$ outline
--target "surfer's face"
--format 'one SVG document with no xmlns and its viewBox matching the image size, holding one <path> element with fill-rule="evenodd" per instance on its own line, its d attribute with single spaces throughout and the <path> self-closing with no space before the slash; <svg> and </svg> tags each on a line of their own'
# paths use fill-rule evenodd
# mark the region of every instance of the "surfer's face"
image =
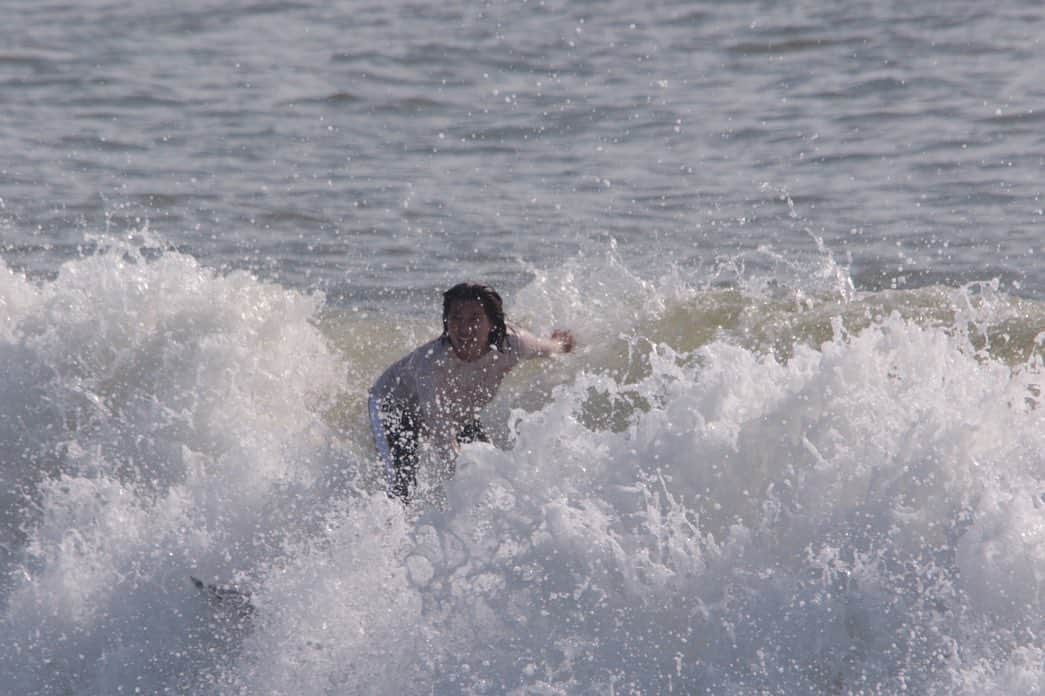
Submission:
<svg viewBox="0 0 1045 696">
<path fill-rule="evenodd" d="M 454 351 L 458 358 L 467 362 L 477 360 L 490 350 L 489 339 L 492 328 L 492 324 L 486 314 L 481 303 L 476 300 L 459 300 L 452 305 L 447 316 L 447 333 Z"/>
</svg>

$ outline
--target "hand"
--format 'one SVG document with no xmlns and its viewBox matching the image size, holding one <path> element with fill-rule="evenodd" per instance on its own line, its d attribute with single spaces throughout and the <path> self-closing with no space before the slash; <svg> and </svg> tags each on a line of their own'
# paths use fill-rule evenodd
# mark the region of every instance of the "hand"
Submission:
<svg viewBox="0 0 1045 696">
<path fill-rule="evenodd" d="M 563 329 L 557 329 L 552 332 L 551 336 L 552 340 L 558 342 L 562 353 L 569 353 L 573 350 L 575 341 L 571 331 Z"/>
</svg>

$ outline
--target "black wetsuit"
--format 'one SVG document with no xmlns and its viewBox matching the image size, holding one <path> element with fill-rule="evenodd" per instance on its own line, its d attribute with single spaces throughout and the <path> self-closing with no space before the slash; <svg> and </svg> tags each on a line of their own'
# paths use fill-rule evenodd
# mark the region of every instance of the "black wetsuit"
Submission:
<svg viewBox="0 0 1045 696">
<path fill-rule="evenodd" d="M 408 502 L 417 483 L 418 451 L 422 428 L 420 418 L 413 409 L 405 408 L 382 409 L 382 422 L 385 426 L 385 438 L 388 443 L 392 460 L 392 468 L 388 489 L 389 496 Z M 463 444 L 474 442 L 490 442 L 479 420 L 475 419 L 466 425 L 456 436 L 457 442 Z"/>
</svg>

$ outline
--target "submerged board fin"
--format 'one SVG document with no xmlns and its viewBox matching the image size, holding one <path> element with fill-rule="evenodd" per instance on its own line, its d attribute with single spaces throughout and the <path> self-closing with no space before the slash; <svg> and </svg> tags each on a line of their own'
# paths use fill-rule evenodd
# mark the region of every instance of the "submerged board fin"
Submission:
<svg viewBox="0 0 1045 696">
<path fill-rule="evenodd" d="M 200 591 L 205 593 L 210 601 L 224 609 L 234 611 L 242 615 L 247 615 L 254 611 L 250 592 L 241 589 L 232 584 L 223 584 L 207 583 L 191 575 L 190 580 Z"/>
</svg>

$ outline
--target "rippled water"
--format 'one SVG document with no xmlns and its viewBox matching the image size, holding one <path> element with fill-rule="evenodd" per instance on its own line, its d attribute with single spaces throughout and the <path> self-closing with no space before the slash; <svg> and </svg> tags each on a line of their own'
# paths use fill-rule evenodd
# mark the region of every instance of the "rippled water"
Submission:
<svg viewBox="0 0 1045 696">
<path fill-rule="evenodd" d="M 1036 75 L 1042 62 L 1045 12 L 1037 3 L 767 3 L 659 3 L 649 8 L 622 2 L 374 3 L 199 2 L 175 8 L 163 3 L 10 3 L 0 33 L 0 142 L 4 258 L 14 266 L 45 274 L 75 253 L 85 234 L 143 226 L 213 266 L 248 267 L 297 287 L 322 287 L 335 299 L 441 287 L 462 269 L 518 287 L 528 276 L 525 263 L 546 267 L 617 241 L 637 268 L 654 271 L 668 261 L 691 267 L 764 244 L 793 257 L 815 253 L 809 228 L 843 261 L 851 257 L 857 285 L 870 288 L 999 277 L 1023 294 L 1043 295 L 1042 156 L 1045 91 Z"/>
<path fill-rule="evenodd" d="M 390 694 L 820 693 L 1045 694 L 1045 380 L 1045 235 L 1042 224 L 1045 11 L 1037 3 L 739 3 L 513 2 L 495 3 L 11 2 L 0 5 L 0 684 L 17 694 Z M 385 496 L 365 417 L 365 390 L 387 364 L 438 331 L 438 290 L 469 276 L 502 288 L 510 318 L 540 334 L 570 326 L 579 341 L 574 355 L 520 366 L 482 417 L 494 443 L 465 445 L 452 480 L 424 480 L 419 504 L 407 510 Z M 201 593 L 189 576 L 249 592 L 251 609 Z"/>
</svg>

